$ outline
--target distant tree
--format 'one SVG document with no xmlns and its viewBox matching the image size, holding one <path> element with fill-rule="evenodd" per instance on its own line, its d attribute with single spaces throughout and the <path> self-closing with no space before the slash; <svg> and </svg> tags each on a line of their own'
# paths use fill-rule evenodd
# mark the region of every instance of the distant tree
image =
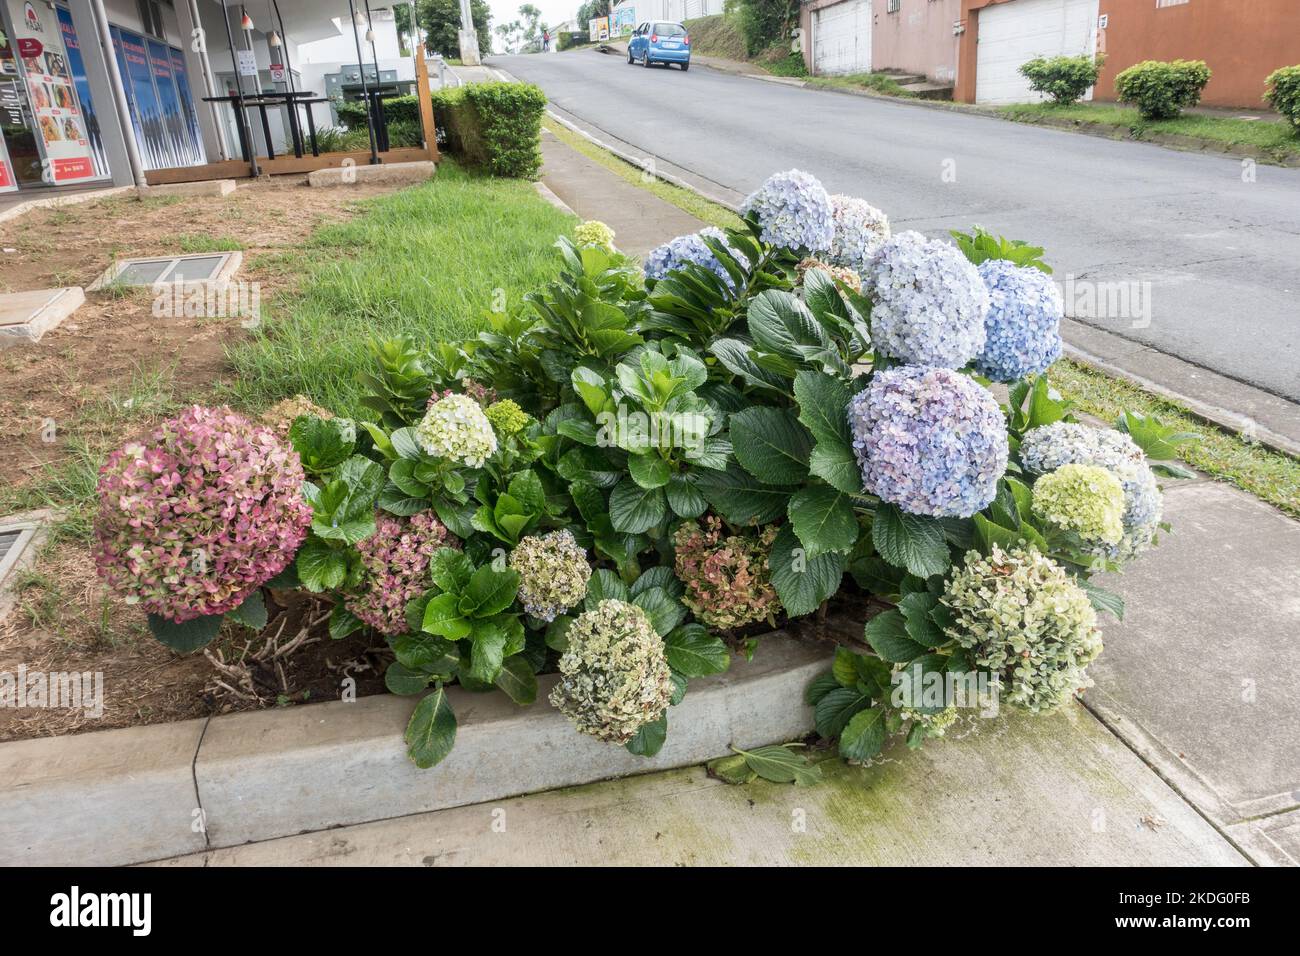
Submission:
<svg viewBox="0 0 1300 956">
<path fill-rule="evenodd" d="M 542 14 L 540 9 L 531 3 L 525 3 L 519 7 L 523 33 L 523 42 L 527 43 L 539 37 L 545 28 L 541 21 Z"/>
<path fill-rule="evenodd" d="M 412 23 L 412 7 L 406 3 L 396 3 L 393 7 L 395 25 L 399 40 L 400 51 L 403 56 L 409 56 L 411 52 L 415 33 Z"/>
<path fill-rule="evenodd" d="M 458 0 L 419 0 L 418 19 L 426 34 L 426 41 L 430 50 L 452 57 L 459 56 L 460 9 Z M 471 12 L 481 51 L 485 53 L 491 50 L 492 32 L 490 27 L 491 11 L 487 0 L 471 0 Z"/>
<path fill-rule="evenodd" d="M 517 53 L 523 43 L 523 26 L 518 19 L 507 23 L 499 24 L 494 29 L 495 34 L 500 38 L 502 51 L 506 53 Z"/>
<path fill-rule="evenodd" d="M 613 0 L 587 0 L 580 7 L 577 14 L 577 19 L 580 27 L 585 30 L 591 20 L 609 15 L 612 10 Z"/>
</svg>

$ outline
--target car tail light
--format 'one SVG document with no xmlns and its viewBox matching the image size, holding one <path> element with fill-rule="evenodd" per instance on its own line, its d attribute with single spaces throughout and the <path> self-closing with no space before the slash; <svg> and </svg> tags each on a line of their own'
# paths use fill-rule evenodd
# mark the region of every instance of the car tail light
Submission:
<svg viewBox="0 0 1300 956">
<path fill-rule="evenodd" d="M 658 42 L 658 38 L 657 34 L 652 34 L 650 39 L 652 43 L 656 43 Z"/>
<path fill-rule="evenodd" d="M 687 35 L 683 37 L 683 44 L 687 46 L 689 46 L 690 42 L 689 35 Z"/>
</svg>

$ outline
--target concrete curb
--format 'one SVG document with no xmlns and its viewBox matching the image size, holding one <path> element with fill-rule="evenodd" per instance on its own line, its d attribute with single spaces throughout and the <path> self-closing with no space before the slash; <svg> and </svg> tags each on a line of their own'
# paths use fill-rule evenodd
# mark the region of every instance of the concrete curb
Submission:
<svg viewBox="0 0 1300 956">
<path fill-rule="evenodd" d="M 764 639 L 754 662 L 735 659 L 729 672 L 695 681 L 683 701 L 671 710 L 669 740 L 657 757 L 646 759 L 578 734 L 545 699 L 556 677 L 543 677 L 537 703 L 522 709 L 498 694 L 473 694 L 455 686 L 448 693 L 459 724 L 455 749 L 440 766 L 424 772 L 408 761 L 402 736 L 417 699 L 384 695 L 151 726 L 0 744 L 0 865 L 126 865 L 271 838 L 476 803 L 622 776 L 695 764 L 726 753 L 730 745 L 749 747 L 797 739 L 813 729 L 811 709 L 801 703 L 805 685 L 830 664 L 830 646 L 775 632 Z"/>
<path fill-rule="evenodd" d="M 550 204 L 561 211 L 578 218 L 577 213 L 542 181 L 536 181 L 534 185 L 539 195 Z"/>
</svg>

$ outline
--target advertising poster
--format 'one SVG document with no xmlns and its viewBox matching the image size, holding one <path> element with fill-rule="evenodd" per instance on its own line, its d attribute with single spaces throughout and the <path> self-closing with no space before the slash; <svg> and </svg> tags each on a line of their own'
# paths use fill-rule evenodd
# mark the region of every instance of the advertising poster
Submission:
<svg viewBox="0 0 1300 956">
<path fill-rule="evenodd" d="M 106 177 L 110 172 L 103 146 L 101 134 L 85 70 L 79 41 L 69 11 L 61 7 L 56 10 L 68 65 L 76 92 L 82 118 L 90 144 L 92 157 L 97 175 Z"/>
<path fill-rule="evenodd" d="M 189 140 L 192 145 L 193 164 L 201 164 L 206 161 L 206 155 L 204 151 L 192 94 L 190 89 L 183 52 L 172 46 L 169 51 L 171 67 L 184 115 L 184 122 L 189 134 Z"/>
<path fill-rule="evenodd" d="M 601 41 L 609 39 L 610 31 L 610 19 L 607 15 L 606 17 L 596 18 L 589 21 L 589 36 L 592 41 Z"/>
<path fill-rule="evenodd" d="M 44 179 L 55 184 L 93 179 L 97 176 L 92 151 L 54 11 L 43 4 L 37 6 L 29 1 L 9 0 L 15 34 L 14 45 L 21 61 L 29 98 L 45 160 Z"/>
<path fill-rule="evenodd" d="M 16 176 L 8 155 L 7 149 L 3 137 L 0 137 L 0 193 L 15 191 L 17 187 Z"/>
<path fill-rule="evenodd" d="M 164 124 L 157 94 L 155 89 L 146 46 L 141 37 L 128 31 L 113 28 L 115 44 L 132 111 L 132 118 L 137 130 L 137 140 L 140 145 L 146 167 L 152 169 L 163 168 L 175 165 L 168 148 Z"/>
<path fill-rule="evenodd" d="M 614 10 L 612 36 L 621 36 L 630 35 L 635 28 L 635 7 L 631 5 Z"/>
</svg>

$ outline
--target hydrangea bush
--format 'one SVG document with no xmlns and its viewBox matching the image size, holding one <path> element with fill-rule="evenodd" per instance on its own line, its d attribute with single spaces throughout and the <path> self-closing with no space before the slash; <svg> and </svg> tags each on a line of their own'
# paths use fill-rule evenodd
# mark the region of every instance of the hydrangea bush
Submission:
<svg viewBox="0 0 1300 956">
<path fill-rule="evenodd" d="M 959 681 L 1034 712 L 1058 706 L 1087 682 L 1085 667 L 1101 651 L 1099 616 L 1123 614 L 1123 600 L 1095 582 L 1152 544 L 1162 516 L 1158 477 L 1181 474 L 1170 459 L 1186 436 L 1129 413 L 1112 430 L 1081 425 L 1042 375 L 1059 352 L 1059 307 L 1040 248 L 975 229 L 952 244 L 909 233 L 888 237 L 885 217 L 860 200 L 830 196 L 808 173 L 776 174 L 747 200 L 743 226 L 677 238 L 649 255 L 644 271 L 611 248 L 593 222 L 558 243 L 557 277 L 465 342 L 377 342 L 363 406 L 374 420 L 351 421 L 297 399 L 287 441 L 224 409 L 194 409 L 111 456 L 102 475 L 96 554 L 107 583 L 148 610 L 156 635 L 182 651 L 212 640 L 223 618 L 257 629 L 268 624 L 259 585 L 331 606 L 327 631 L 335 638 L 366 629 L 382 635 L 393 655 L 384 677 L 391 692 L 421 696 L 406 732 L 410 756 L 422 768 L 446 758 L 457 733 L 452 684 L 534 703 L 540 674 L 560 674 L 551 701 L 583 732 L 648 757 L 661 749 L 689 681 L 726 671 L 737 652 L 761 654 L 765 626 L 795 630 L 833 614 L 834 626 L 807 631 L 835 643 L 833 668 L 807 688 L 819 731 L 851 762 L 872 761 L 895 735 L 916 747 L 973 716 L 947 687 Z M 785 774 L 816 776 L 783 749 Z M 1006 381 L 1001 404 L 986 380 Z M 843 636 L 855 614 L 862 638 Z"/>
</svg>

